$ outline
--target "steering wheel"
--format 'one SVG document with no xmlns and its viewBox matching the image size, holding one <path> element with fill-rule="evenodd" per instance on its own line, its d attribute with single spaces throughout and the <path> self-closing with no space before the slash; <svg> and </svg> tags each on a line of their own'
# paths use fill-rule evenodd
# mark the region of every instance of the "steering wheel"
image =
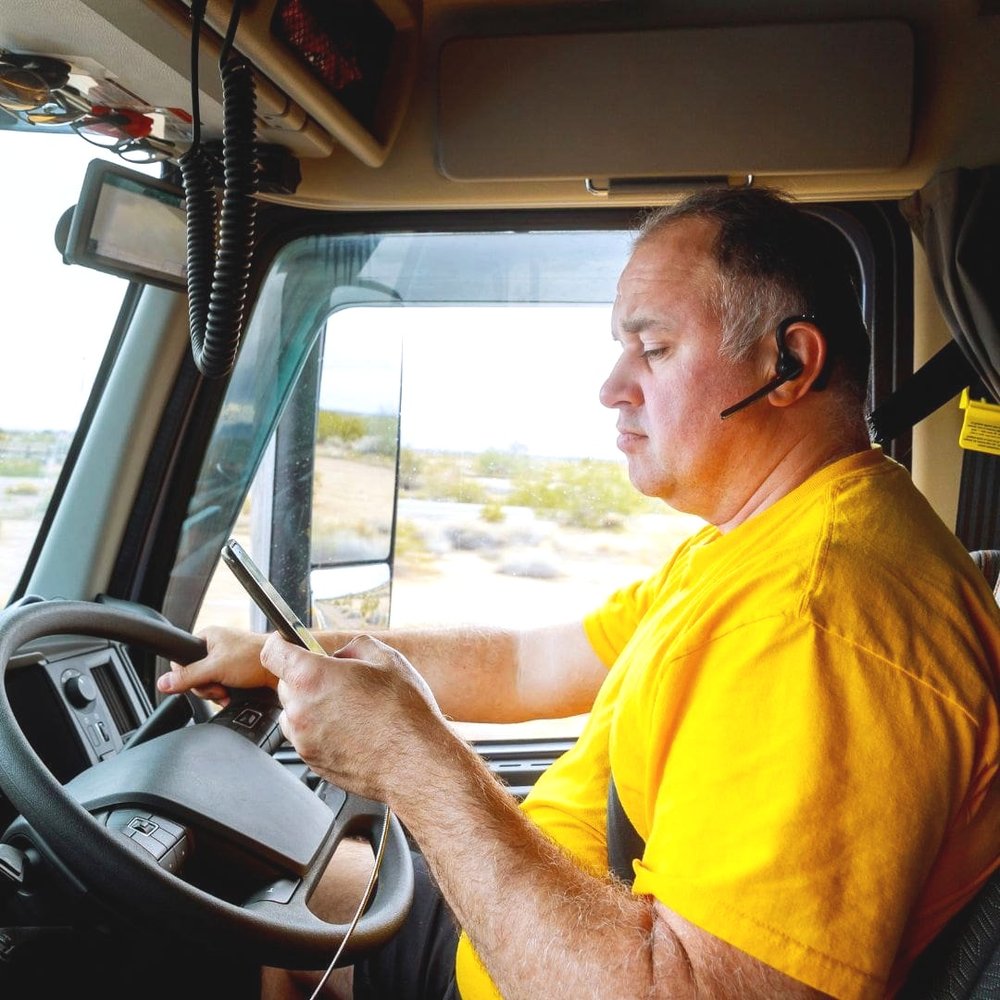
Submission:
<svg viewBox="0 0 1000 1000">
<path fill-rule="evenodd" d="M 88 892 L 127 915 L 195 941 L 254 956 L 261 965 L 307 969 L 325 968 L 343 941 L 349 925 L 327 923 L 308 910 L 307 901 L 341 839 L 361 834 L 375 846 L 386 814 L 384 805 L 341 791 L 322 799 L 290 770 L 232 727 L 205 722 L 176 729 L 124 750 L 61 785 L 47 769 L 24 736 L 12 710 L 3 679 L 13 656 L 24 644 L 51 635 L 81 635 L 134 644 L 182 664 L 204 656 L 203 641 L 155 616 L 119 607 L 58 600 L 15 607 L 0 614 L 0 788 L 22 816 L 13 825 L 36 835 L 39 849 Z M 405 833 L 392 816 L 375 895 L 344 948 L 348 958 L 386 941 L 403 924 L 413 897 L 413 867 Z M 224 899 L 185 880 L 170 869 L 188 870 L 204 843 L 222 844 L 255 879 L 249 898 Z M 168 848 L 156 859 L 149 849 L 156 842 Z"/>
</svg>

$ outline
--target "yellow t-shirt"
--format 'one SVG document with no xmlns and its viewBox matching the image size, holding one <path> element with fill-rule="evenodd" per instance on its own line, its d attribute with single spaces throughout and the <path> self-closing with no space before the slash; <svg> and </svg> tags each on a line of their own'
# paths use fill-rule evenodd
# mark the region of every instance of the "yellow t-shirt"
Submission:
<svg viewBox="0 0 1000 1000">
<path fill-rule="evenodd" d="M 1000 864 L 1000 720 L 1000 613 L 980 571 L 912 485 L 905 470 L 874 449 L 830 465 L 768 509 L 724 535 L 709 526 L 684 544 L 660 573 L 618 593 L 585 621 L 587 636 L 610 670 L 580 740 L 542 776 L 522 807 L 529 817 L 591 872 L 607 873 L 606 808 L 609 765 L 626 813 L 647 844 L 632 887 L 772 967 L 836 997 L 883 997 L 895 991 L 913 958 Z M 457 952 L 456 977 L 463 1000 L 498 996 L 464 934 Z"/>
</svg>

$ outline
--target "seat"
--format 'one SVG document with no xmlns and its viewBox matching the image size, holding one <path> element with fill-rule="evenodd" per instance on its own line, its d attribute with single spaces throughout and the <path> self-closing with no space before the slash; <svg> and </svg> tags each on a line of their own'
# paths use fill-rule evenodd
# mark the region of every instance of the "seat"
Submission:
<svg viewBox="0 0 1000 1000">
<path fill-rule="evenodd" d="M 1000 869 L 992 876 L 964 910 L 959 913 L 917 960 L 897 1000 L 1000 1000 Z"/>
<path fill-rule="evenodd" d="M 972 551 L 971 556 L 984 574 L 990 584 L 994 589 L 994 593 L 1000 603 L 1000 549 L 981 549 Z"/>
<path fill-rule="evenodd" d="M 1000 1000 L 1000 869 L 990 878 L 972 901 L 955 917 L 916 962 L 897 1000 Z M 1000 603 L 1000 548 L 972 551 L 971 556 L 986 576 Z"/>
</svg>

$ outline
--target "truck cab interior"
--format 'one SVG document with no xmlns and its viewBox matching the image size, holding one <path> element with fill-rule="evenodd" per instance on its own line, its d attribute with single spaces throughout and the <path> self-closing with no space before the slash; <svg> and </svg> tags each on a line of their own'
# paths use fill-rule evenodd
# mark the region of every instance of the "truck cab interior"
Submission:
<svg viewBox="0 0 1000 1000">
<path fill-rule="evenodd" d="M 1000 516 L 1000 5 L 994 0 L 672 0 L 21 0 L 0 5 L 0 203 L 6 320 L 0 359 L 0 983 L 8 996 L 54 996 L 89 985 L 105 996 L 257 996 L 260 965 L 319 970 L 388 938 L 405 916 L 412 887 L 406 831 L 376 804 L 321 782 L 281 737 L 272 700 L 251 691 L 222 709 L 192 697 L 158 695 L 156 676 L 204 649 L 197 632 L 210 623 L 271 630 L 219 557 L 227 538 L 238 537 L 302 622 L 327 629 L 451 623 L 542 624 L 584 614 L 617 586 L 650 573 L 693 528 L 693 518 L 644 501 L 629 489 L 597 391 L 610 363 L 609 306 L 635 230 L 647 212 L 706 186 L 774 186 L 835 226 L 854 249 L 873 354 L 868 403 L 873 440 L 900 464 L 996 585 Z M 914 969 L 907 997 L 1000 997 L 1000 884 L 996 878 Z M 461 730 L 518 798 L 580 731 L 578 718 Z M 309 911 L 308 897 L 337 842 L 358 834 L 385 851 L 375 895 L 356 927 L 325 924 Z"/>
</svg>

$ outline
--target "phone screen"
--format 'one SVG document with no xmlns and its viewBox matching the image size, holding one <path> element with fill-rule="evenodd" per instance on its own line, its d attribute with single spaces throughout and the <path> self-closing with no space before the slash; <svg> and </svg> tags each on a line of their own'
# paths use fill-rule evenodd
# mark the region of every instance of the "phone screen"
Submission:
<svg viewBox="0 0 1000 1000">
<path fill-rule="evenodd" d="M 269 621 L 282 637 L 313 652 L 327 655 L 324 649 L 263 574 L 236 539 L 230 538 L 221 550 L 223 559 Z"/>
</svg>

